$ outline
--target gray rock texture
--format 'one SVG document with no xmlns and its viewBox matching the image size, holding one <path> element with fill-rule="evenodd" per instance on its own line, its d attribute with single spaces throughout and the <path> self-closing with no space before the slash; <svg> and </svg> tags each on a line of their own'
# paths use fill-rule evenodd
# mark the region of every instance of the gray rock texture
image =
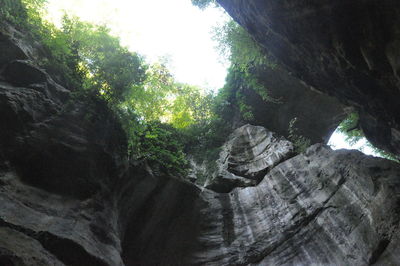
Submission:
<svg viewBox="0 0 400 266">
<path fill-rule="evenodd" d="M 237 129 L 231 134 L 230 138 L 222 147 L 219 160 L 217 162 L 218 168 L 216 173 L 214 173 L 212 178 L 205 186 L 217 192 L 228 192 L 237 187 L 253 186 L 259 183 L 266 173 L 276 165 L 292 156 L 294 152 L 293 144 L 281 137 L 280 138 L 271 132 L 260 126 L 252 126 L 247 124 Z"/>
<path fill-rule="evenodd" d="M 235 131 L 222 149 L 218 167 L 222 173 L 234 175 L 253 183 L 247 187 L 228 184 L 226 193 L 221 193 L 161 174 L 155 175 L 145 163 L 130 162 L 125 158 L 126 145 L 123 132 L 104 102 L 93 99 L 72 99 L 69 91 L 54 82 L 47 74 L 32 63 L 31 58 L 12 38 L 5 40 L 0 37 L 0 47 L 10 47 L 16 56 L 0 56 L 0 265 L 76 265 L 80 266 L 123 265 L 394 265 L 400 265 L 398 250 L 400 243 L 399 221 L 400 217 L 400 167 L 397 163 L 364 155 L 355 151 L 334 151 L 321 144 L 312 145 L 305 153 L 294 156 L 291 143 L 261 127 L 247 125 Z M 223 178 L 219 182 L 223 188 L 228 179 Z"/>
<path fill-rule="evenodd" d="M 11 38 L 5 40 L 0 38 L 0 46 L 8 47 L 9 54 L 1 55 L 0 78 L 0 196 L 1 200 L 0 217 L 0 264 L 9 265 L 122 265 L 121 251 L 117 221 L 117 210 L 109 196 L 119 174 L 118 168 L 123 162 L 123 158 L 119 156 L 124 149 L 124 133 L 105 104 L 100 101 L 71 100 L 70 92 L 53 81 L 45 71 L 35 66 L 29 53 L 25 53 L 26 58 L 21 58 L 23 44 L 17 42 Z"/>
<path fill-rule="evenodd" d="M 302 154 L 285 161 L 272 169 L 257 187 L 239 188 L 227 194 L 219 194 L 204 192 L 200 195 L 209 207 L 202 209 L 202 226 L 199 234 L 202 238 L 202 246 L 210 248 L 200 251 L 193 259 L 200 264 L 221 265 L 245 265 L 249 264 L 266 265 L 366 265 L 377 262 L 396 235 L 399 218 L 399 181 L 398 176 L 399 166 L 386 160 L 369 157 L 355 151 L 334 151 L 320 144 L 316 144 Z M 386 265 L 396 265 L 398 262 L 392 250 L 389 260 Z"/>
<path fill-rule="evenodd" d="M 236 188 L 228 193 L 218 193 L 173 180 L 167 179 L 156 185 L 156 179 L 142 179 L 134 192 L 141 190 L 139 203 L 135 203 L 136 213 L 135 218 L 128 223 L 123 246 L 125 264 L 130 265 L 328 265 L 395 265 L 399 263 L 396 251 L 398 240 L 400 181 L 398 177 L 400 169 L 398 164 L 387 160 L 364 155 L 357 151 L 334 151 L 320 143 L 312 146 L 304 153 L 286 160 L 271 168 L 258 185 L 244 188 Z M 151 183 L 157 187 L 150 193 L 145 194 Z M 148 199 L 141 208 L 136 206 L 143 202 L 142 196 Z M 242 137 L 243 129 L 237 131 L 238 137 Z M 254 131 L 260 130 L 255 126 Z"/>
<path fill-rule="evenodd" d="M 400 2 L 395 0 L 357 0 L 341 1 L 319 0 L 304 1 L 292 0 L 217 0 L 237 22 L 246 28 L 251 35 L 273 56 L 281 67 L 296 78 L 304 82 L 306 86 L 335 97 L 347 106 L 352 106 L 360 111 L 361 127 L 369 140 L 376 146 L 396 154 L 400 154 L 400 116 L 398 100 L 400 96 L 399 70 L 400 54 Z"/>
</svg>

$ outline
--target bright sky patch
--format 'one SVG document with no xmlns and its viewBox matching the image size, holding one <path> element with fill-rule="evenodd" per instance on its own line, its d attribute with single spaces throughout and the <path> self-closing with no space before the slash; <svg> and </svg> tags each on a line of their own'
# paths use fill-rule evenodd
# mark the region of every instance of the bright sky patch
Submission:
<svg viewBox="0 0 400 266">
<path fill-rule="evenodd" d="M 220 57 L 215 49 L 217 43 L 212 40 L 212 28 L 221 25 L 228 19 L 228 15 L 221 9 L 209 8 L 203 11 L 192 5 L 190 0 L 48 0 L 48 15 L 50 20 L 59 25 L 64 12 L 78 17 L 82 20 L 98 24 L 104 24 L 110 29 L 113 35 L 120 37 L 122 44 L 131 50 L 145 56 L 150 63 L 162 59 L 168 61 L 168 67 L 175 77 L 177 81 L 215 91 L 223 87 L 228 65 L 221 62 Z M 329 143 L 333 149 L 357 149 L 367 154 L 375 154 L 370 148 L 365 146 L 366 139 L 352 146 L 345 142 L 345 135 L 335 131 Z"/>
<path fill-rule="evenodd" d="M 85 21 L 107 25 L 111 30 L 113 35 L 119 36 L 123 45 L 136 52 L 145 56 L 149 62 L 153 62 L 164 56 L 168 61 L 168 67 L 175 77 L 177 81 L 199 86 L 216 91 L 224 85 L 227 65 L 220 63 L 218 54 L 214 48 L 217 44 L 212 39 L 212 28 L 226 20 L 227 16 L 221 9 L 211 8 L 202 11 L 192 5 L 190 0 L 65 0 L 48 0 L 49 18 L 58 25 L 65 10 L 69 14 L 74 15 Z"/>
</svg>

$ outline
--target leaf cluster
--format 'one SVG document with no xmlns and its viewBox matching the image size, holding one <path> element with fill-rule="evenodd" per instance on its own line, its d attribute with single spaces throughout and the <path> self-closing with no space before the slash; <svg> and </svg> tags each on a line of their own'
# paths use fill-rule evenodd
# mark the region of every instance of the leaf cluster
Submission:
<svg viewBox="0 0 400 266">
<path fill-rule="evenodd" d="M 243 93 L 245 89 L 252 89 L 266 102 L 272 102 L 277 103 L 280 102 L 270 96 L 268 90 L 261 81 L 258 72 L 265 67 L 272 68 L 277 67 L 273 59 L 260 46 L 251 36 L 246 30 L 234 21 L 230 20 L 223 25 L 214 29 L 214 39 L 218 44 L 217 48 L 223 60 L 228 60 L 231 64 L 224 89 L 225 91 L 227 87 L 233 87 L 235 91 L 235 95 L 236 103 L 245 121 L 252 121 L 254 118 L 252 107 L 246 103 L 246 95 Z"/>
<path fill-rule="evenodd" d="M 177 127 L 185 127 L 207 116 L 207 112 L 200 104 L 206 97 L 199 93 L 200 89 L 176 83 L 167 68 L 162 64 L 154 64 L 149 66 L 139 54 L 130 51 L 121 45 L 119 39 L 111 35 L 109 29 L 103 26 L 83 22 L 74 17 L 64 16 L 61 29 L 42 19 L 45 11 L 42 7 L 45 1 L 37 0 L 1 0 L 4 5 L 0 6 L 0 14 L 4 14 L 9 19 L 4 23 L 10 23 L 27 34 L 28 41 L 37 42 L 41 44 L 40 48 L 42 55 L 36 63 L 47 70 L 50 75 L 73 92 L 71 100 L 66 105 L 77 99 L 87 102 L 88 109 L 92 106 L 91 101 L 96 98 L 107 103 L 108 107 L 116 113 L 127 136 L 128 146 L 127 152 L 130 157 L 137 160 L 145 160 L 154 165 L 158 165 L 160 171 L 173 175 L 183 175 L 187 165 L 180 136 L 172 126 L 161 123 L 162 119 Z M 95 118 L 95 114 L 89 110 L 85 118 L 89 124 Z"/>
<path fill-rule="evenodd" d="M 185 153 L 183 151 L 183 145 L 181 141 L 181 133 L 170 125 L 157 122 L 152 122 L 146 124 L 141 131 L 137 132 L 138 141 L 136 149 L 138 149 L 139 160 L 145 160 L 151 164 L 154 169 L 158 167 L 160 172 L 175 176 L 183 177 L 187 174 L 188 164 Z"/>
<path fill-rule="evenodd" d="M 297 121 L 297 117 L 295 117 L 289 122 L 288 133 L 289 131 L 288 139 L 293 143 L 295 150 L 295 152 L 300 153 L 304 152 L 311 144 L 311 140 L 302 135 L 298 133 L 298 130 L 295 125 Z"/>
<path fill-rule="evenodd" d="M 210 6 L 216 6 L 218 5 L 216 1 L 217 0 L 191 0 L 193 5 L 196 6 L 201 9 L 204 9 Z"/>
<path fill-rule="evenodd" d="M 340 123 L 337 129 L 339 132 L 343 133 L 346 137 L 345 141 L 351 145 L 354 145 L 365 138 L 365 134 L 362 130 L 360 123 L 360 118 L 358 112 L 354 111 L 354 112 L 349 113 L 345 120 Z M 391 153 L 373 146 L 369 141 L 364 146 L 369 148 L 377 155 L 384 158 L 394 161 L 399 162 L 399 158 L 395 155 Z M 363 148 L 361 146 L 361 151 Z"/>
</svg>

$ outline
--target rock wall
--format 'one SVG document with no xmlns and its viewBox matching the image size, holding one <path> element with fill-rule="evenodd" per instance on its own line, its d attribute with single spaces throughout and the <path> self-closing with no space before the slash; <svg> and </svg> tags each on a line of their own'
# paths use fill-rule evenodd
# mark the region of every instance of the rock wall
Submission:
<svg viewBox="0 0 400 266">
<path fill-rule="evenodd" d="M 218 175 L 216 180 L 223 188 L 227 182 L 229 189 L 224 193 L 216 186 L 209 189 L 167 176 L 154 175 L 147 165 L 127 161 L 124 155 L 126 143 L 121 128 L 103 102 L 93 99 L 75 99 L 70 92 L 53 81 L 50 76 L 33 64 L 29 46 L 15 41 L 11 36 L 2 34 L 0 40 L 0 45 L 5 53 L 0 54 L 0 190 L 0 265 L 203 265 L 307 265 L 314 264 L 337 265 L 398 265 L 400 194 L 400 166 L 388 160 L 370 157 L 355 151 L 334 151 L 321 144 L 312 145 L 305 153 L 298 155 L 292 154 L 292 144 L 264 128 L 247 125 L 236 130 L 224 146 L 219 162 L 220 173 L 233 175 L 252 181 L 249 187 L 238 187 L 237 183 L 224 180 L 224 175 Z"/>
<path fill-rule="evenodd" d="M 207 188 L 217 192 L 227 193 L 236 187 L 256 186 L 260 182 L 268 171 L 278 164 L 294 155 L 294 148 L 292 143 L 260 126 L 245 125 L 236 130 L 229 138 L 229 140 L 222 146 L 219 159 L 217 162 L 217 170 L 213 173 L 211 173 L 208 181 L 205 186 Z"/>
<path fill-rule="evenodd" d="M 195 254 L 194 261 L 199 264 L 224 265 L 364 265 L 376 263 L 390 265 L 398 264 L 394 250 L 398 243 L 396 239 L 399 216 L 398 196 L 399 186 L 398 174 L 399 166 L 384 160 L 365 156 L 358 152 L 334 151 L 320 144 L 316 144 L 302 154 L 285 161 L 272 169 L 256 187 L 238 188 L 227 194 L 217 194 L 207 191 L 200 195 L 210 206 L 202 210 L 202 226 L 200 230 L 201 247 L 208 247 Z M 379 259 L 386 256 L 389 258 L 383 263 Z"/>
<path fill-rule="evenodd" d="M 342 104 L 335 98 L 327 95 L 315 90 L 302 81 L 278 66 L 274 68 L 265 66 L 254 71 L 260 83 L 267 89 L 268 95 L 277 101 L 264 101 L 257 92 L 250 88 L 242 88 L 242 92 L 245 96 L 246 101 L 253 109 L 254 120 L 253 124 L 266 127 L 280 135 L 285 137 L 289 137 L 289 124 L 292 119 L 297 118 L 295 126 L 299 135 L 306 136 L 311 142 L 311 144 L 328 142 L 333 132 L 346 116 L 346 106 Z"/>
<path fill-rule="evenodd" d="M 34 65 L 31 55 L 35 52 L 32 47 L 14 39 L 15 30 L 1 34 L 0 45 L 3 49 L 0 58 L 0 123 L 2 127 L 0 135 L 0 196 L 1 200 L 0 217 L 1 230 L 0 259 L 2 265 L 122 265 L 117 220 L 117 209 L 110 195 L 123 163 L 122 153 L 125 144 L 123 132 L 105 104 L 94 99 L 86 101 L 72 97 L 70 92 L 53 81 L 45 71 Z"/>
<path fill-rule="evenodd" d="M 335 97 L 347 106 L 353 106 L 359 110 L 361 115 L 361 126 L 368 139 L 376 146 L 396 154 L 400 154 L 400 116 L 398 100 L 400 95 L 399 71 L 400 49 L 400 2 L 393 0 L 358 0 L 340 1 L 318 0 L 307 1 L 287 0 L 217 0 L 239 24 L 245 27 L 248 31 L 268 52 L 274 56 L 283 69 L 312 88 Z"/>
</svg>

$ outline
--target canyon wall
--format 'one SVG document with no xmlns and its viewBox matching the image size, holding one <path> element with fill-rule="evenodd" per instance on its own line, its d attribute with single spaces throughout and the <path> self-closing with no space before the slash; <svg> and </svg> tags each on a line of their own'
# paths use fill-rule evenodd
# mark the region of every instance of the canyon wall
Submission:
<svg viewBox="0 0 400 266">
<path fill-rule="evenodd" d="M 373 145 L 395 154 L 400 154 L 400 116 L 398 100 L 400 96 L 399 70 L 400 64 L 400 2 L 393 0 L 378 1 L 374 0 L 342 0 L 338 1 L 320 0 L 305 1 L 289 0 L 217 0 L 230 15 L 249 32 L 252 36 L 279 65 L 287 73 L 300 80 L 310 89 L 322 92 L 338 99 L 346 106 L 351 106 L 360 112 L 360 125 L 367 138 Z"/>
<path fill-rule="evenodd" d="M 127 160 L 125 134 L 105 103 L 94 98 L 78 98 L 57 83 L 44 71 L 34 64 L 35 49 L 22 41 L 16 30 L 0 34 L 0 125 L 0 265 L 289 265 L 399 265 L 400 165 L 394 162 L 365 155 L 357 151 L 333 150 L 322 144 L 315 144 L 302 153 L 296 155 L 291 142 L 263 127 L 246 124 L 233 132 L 222 148 L 213 179 L 204 187 L 170 176 L 154 173 L 147 164 Z M 290 69 L 295 77 L 316 90 L 337 97 L 346 105 L 354 106 L 363 112 L 362 126 L 369 138 L 388 150 L 398 154 L 398 117 L 396 99 L 395 49 L 388 45 L 397 39 L 391 35 L 398 24 L 386 25 L 387 20 L 395 21 L 397 2 L 389 8 L 386 1 L 370 7 L 371 1 L 362 1 L 365 5 L 356 6 L 354 1 L 331 4 L 323 2 L 265 1 L 220 0 L 221 4 L 267 48 L 273 46 L 275 56 L 281 60 L 283 68 Z M 345 25 L 354 14 L 358 22 L 365 22 L 366 31 L 347 32 Z M 388 35 L 372 38 L 372 32 L 379 34 L 378 25 L 388 28 Z M 369 38 L 374 41 L 358 52 L 357 44 Z M 377 17 L 382 24 L 366 23 Z M 357 42 L 347 36 L 364 37 Z M 376 60 L 384 50 L 386 57 Z M 332 25 L 323 32 L 322 25 Z M 321 24 L 314 24 L 316 19 L 321 19 Z M 328 35 L 337 30 L 338 35 Z"/>
</svg>

